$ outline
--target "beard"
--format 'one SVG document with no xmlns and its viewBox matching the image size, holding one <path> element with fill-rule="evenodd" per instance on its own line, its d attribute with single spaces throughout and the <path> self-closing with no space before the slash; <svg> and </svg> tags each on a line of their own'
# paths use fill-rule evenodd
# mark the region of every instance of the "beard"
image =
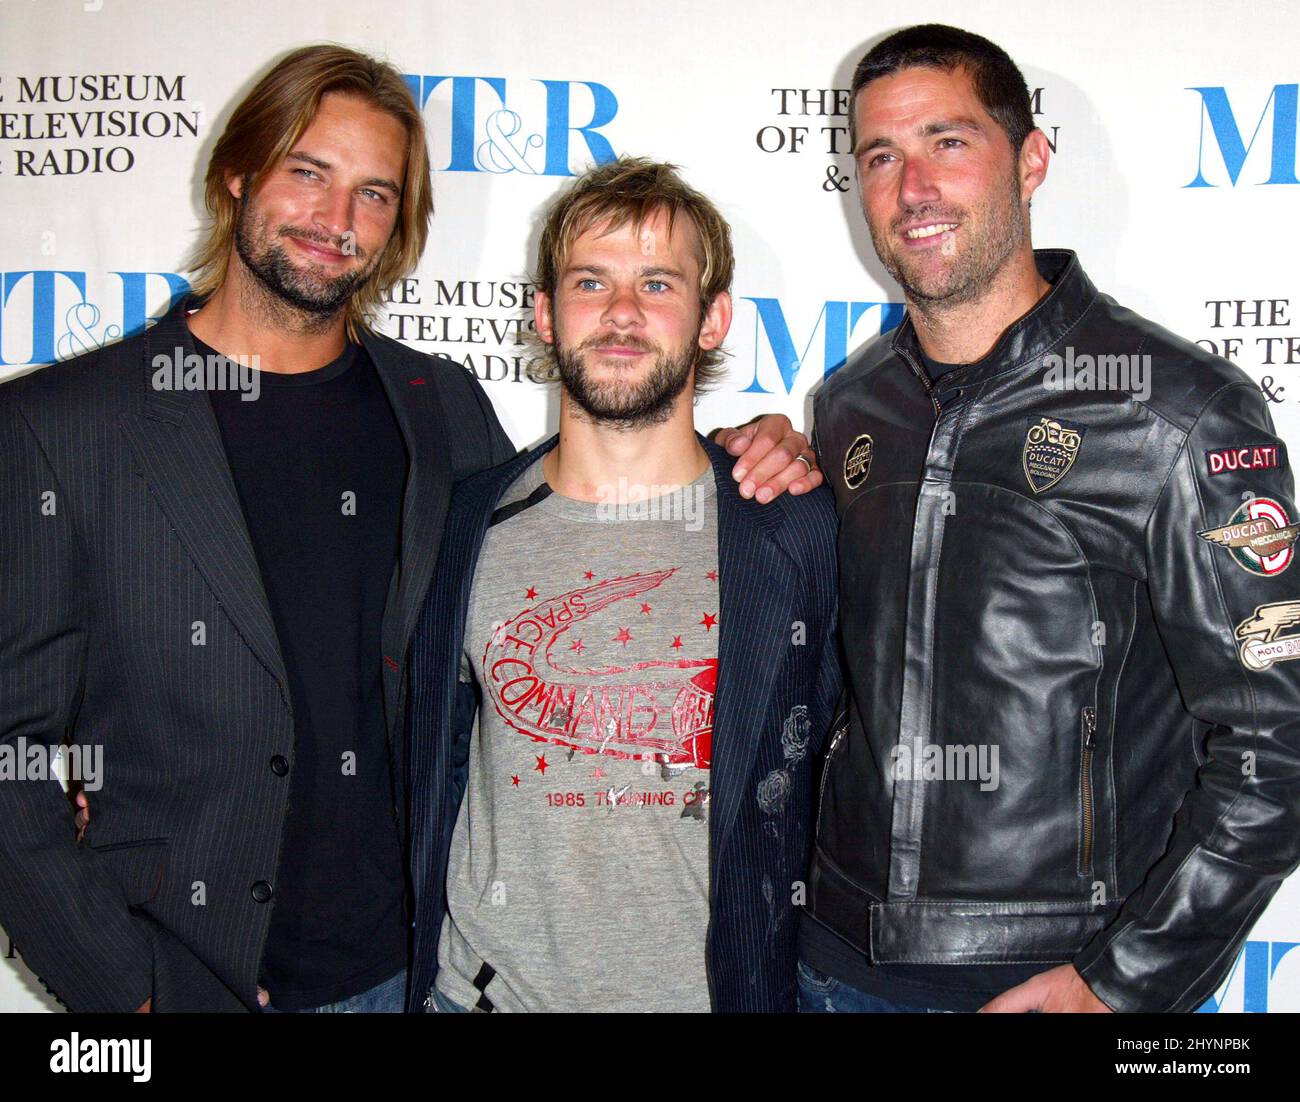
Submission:
<svg viewBox="0 0 1300 1102">
<path fill-rule="evenodd" d="M 1019 193 L 1019 182 L 1013 170 L 1007 188 L 991 196 L 976 209 L 974 220 L 966 210 L 933 204 L 908 210 L 886 230 L 867 220 L 875 252 L 890 275 L 899 283 L 909 301 L 922 309 L 973 302 L 985 293 L 1024 239 L 1026 224 Z M 892 246 L 900 228 L 908 223 L 922 221 L 955 222 L 966 238 L 963 248 L 945 264 L 935 264 L 932 249 L 915 258 Z"/>
<path fill-rule="evenodd" d="M 282 245 L 274 241 L 274 237 L 293 236 L 309 242 L 341 249 L 341 242 L 328 236 L 285 225 L 272 233 L 264 216 L 254 213 L 246 198 L 241 200 L 235 231 L 235 248 L 244 265 L 264 289 L 295 310 L 321 318 L 332 317 L 344 306 L 371 274 L 377 260 L 332 277 L 318 266 L 299 267 L 293 263 Z M 358 247 L 355 256 L 364 261 L 367 254 Z"/>
<path fill-rule="evenodd" d="M 629 336 L 605 336 L 584 342 L 573 348 L 565 347 L 556 339 L 555 354 L 561 383 L 571 399 L 590 419 L 626 431 L 666 422 L 671 415 L 677 398 L 685 390 L 697 361 L 697 338 L 674 355 L 669 355 L 660 346 Z M 596 381 L 587 368 L 585 354 L 589 352 L 598 356 L 600 348 L 609 345 L 631 347 L 658 354 L 652 369 L 639 383 L 629 384 L 619 381 Z"/>
</svg>

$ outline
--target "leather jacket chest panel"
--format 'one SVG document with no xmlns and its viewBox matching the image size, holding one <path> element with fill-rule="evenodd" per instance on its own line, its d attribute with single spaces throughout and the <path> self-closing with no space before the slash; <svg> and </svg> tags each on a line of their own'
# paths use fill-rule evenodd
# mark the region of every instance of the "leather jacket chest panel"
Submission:
<svg viewBox="0 0 1300 1102">
<path fill-rule="evenodd" d="M 1101 884 L 1109 896 L 1116 894 L 1112 733 L 1116 682 L 1134 630 L 1133 588 L 1144 575 L 1143 528 L 1178 446 L 1177 435 L 1126 394 L 1064 392 L 1043 387 L 1033 369 L 1016 369 L 963 387 L 939 383 L 940 413 L 923 381 L 898 357 L 888 357 L 854 381 L 845 378 L 819 411 L 818 440 L 841 513 L 841 625 L 857 709 L 849 735 L 827 775 L 819 844 L 844 873 L 879 897 L 899 901 L 929 897 L 997 900 L 1031 883 L 1037 900 L 1081 903 Z M 955 767 L 962 776 L 934 786 L 925 777 Z"/>
</svg>

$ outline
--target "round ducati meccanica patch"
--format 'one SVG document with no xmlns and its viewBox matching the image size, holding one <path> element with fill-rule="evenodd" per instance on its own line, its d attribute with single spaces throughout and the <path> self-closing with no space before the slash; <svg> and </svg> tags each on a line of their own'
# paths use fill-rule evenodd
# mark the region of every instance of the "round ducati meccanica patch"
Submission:
<svg viewBox="0 0 1300 1102">
<path fill-rule="evenodd" d="M 1300 532 L 1300 525 L 1292 524 L 1286 508 L 1281 501 L 1271 498 L 1256 496 L 1245 500 L 1222 527 L 1197 532 L 1201 538 L 1227 549 L 1236 563 L 1248 572 L 1263 576 L 1276 576 L 1288 568 L 1294 555 L 1294 544 Z"/>
</svg>

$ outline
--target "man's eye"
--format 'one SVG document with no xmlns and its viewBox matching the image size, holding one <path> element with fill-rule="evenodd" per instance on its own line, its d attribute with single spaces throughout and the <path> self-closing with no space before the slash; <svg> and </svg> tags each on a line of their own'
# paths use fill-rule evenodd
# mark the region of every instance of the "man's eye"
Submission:
<svg viewBox="0 0 1300 1102">
<path fill-rule="evenodd" d="M 669 284 L 662 280 L 649 280 L 645 285 L 647 290 L 656 293 L 663 293 L 671 289 Z"/>
<path fill-rule="evenodd" d="M 306 177 L 314 178 L 318 178 L 316 173 L 310 169 L 300 167 L 292 170 L 295 174 L 299 173 Z"/>
<path fill-rule="evenodd" d="M 388 201 L 388 196 L 384 193 L 371 188 L 362 189 L 362 193 L 368 198 L 378 200 L 385 203 Z"/>
<path fill-rule="evenodd" d="M 879 153 L 870 157 L 867 162 L 867 168 L 874 168 L 884 164 L 887 160 L 892 159 L 892 154 L 884 153 Z"/>
<path fill-rule="evenodd" d="M 959 138 L 942 138 L 939 143 L 940 147 L 945 148 L 955 148 L 964 146 L 966 143 Z"/>
<path fill-rule="evenodd" d="M 599 281 L 591 278 L 579 279 L 577 285 L 580 290 L 587 290 L 592 291 L 600 289 Z"/>
</svg>

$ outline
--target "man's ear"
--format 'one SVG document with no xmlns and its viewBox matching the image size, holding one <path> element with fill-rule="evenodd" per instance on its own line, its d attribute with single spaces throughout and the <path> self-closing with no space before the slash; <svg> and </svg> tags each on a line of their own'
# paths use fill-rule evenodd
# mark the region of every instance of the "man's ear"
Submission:
<svg viewBox="0 0 1300 1102">
<path fill-rule="evenodd" d="M 1022 201 L 1028 202 L 1036 190 L 1045 181 L 1050 157 L 1050 147 L 1044 133 L 1038 129 L 1034 129 L 1027 136 L 1021 148 L 1019 160 L 1019 173 Z"/>
<path fill-rule="evenodd" d="M 707 309 L 700 330 L 698 345 L 706 351 L 714 349 L 721 345 L 730 329 L 733 313 L 733 304 L 730 294 L 724 291 L 716 295 Z"/>
<path fill-rule="evenodd" d="M 539 290 L 534 293 L 534 322 L 536 331 L 543 342 L 547 344 L 554 344 L 554 318 L 551 298 L 546 292 Z"/>
<path fill-rule="evenodd" d="M 225 183 L 227 188 L 231 195 L 237 199 L 242 200 L 244 197 L 245 186 L 246 182 L 244 177 L 233 173 L 227 175 Z"/>
</svg>

